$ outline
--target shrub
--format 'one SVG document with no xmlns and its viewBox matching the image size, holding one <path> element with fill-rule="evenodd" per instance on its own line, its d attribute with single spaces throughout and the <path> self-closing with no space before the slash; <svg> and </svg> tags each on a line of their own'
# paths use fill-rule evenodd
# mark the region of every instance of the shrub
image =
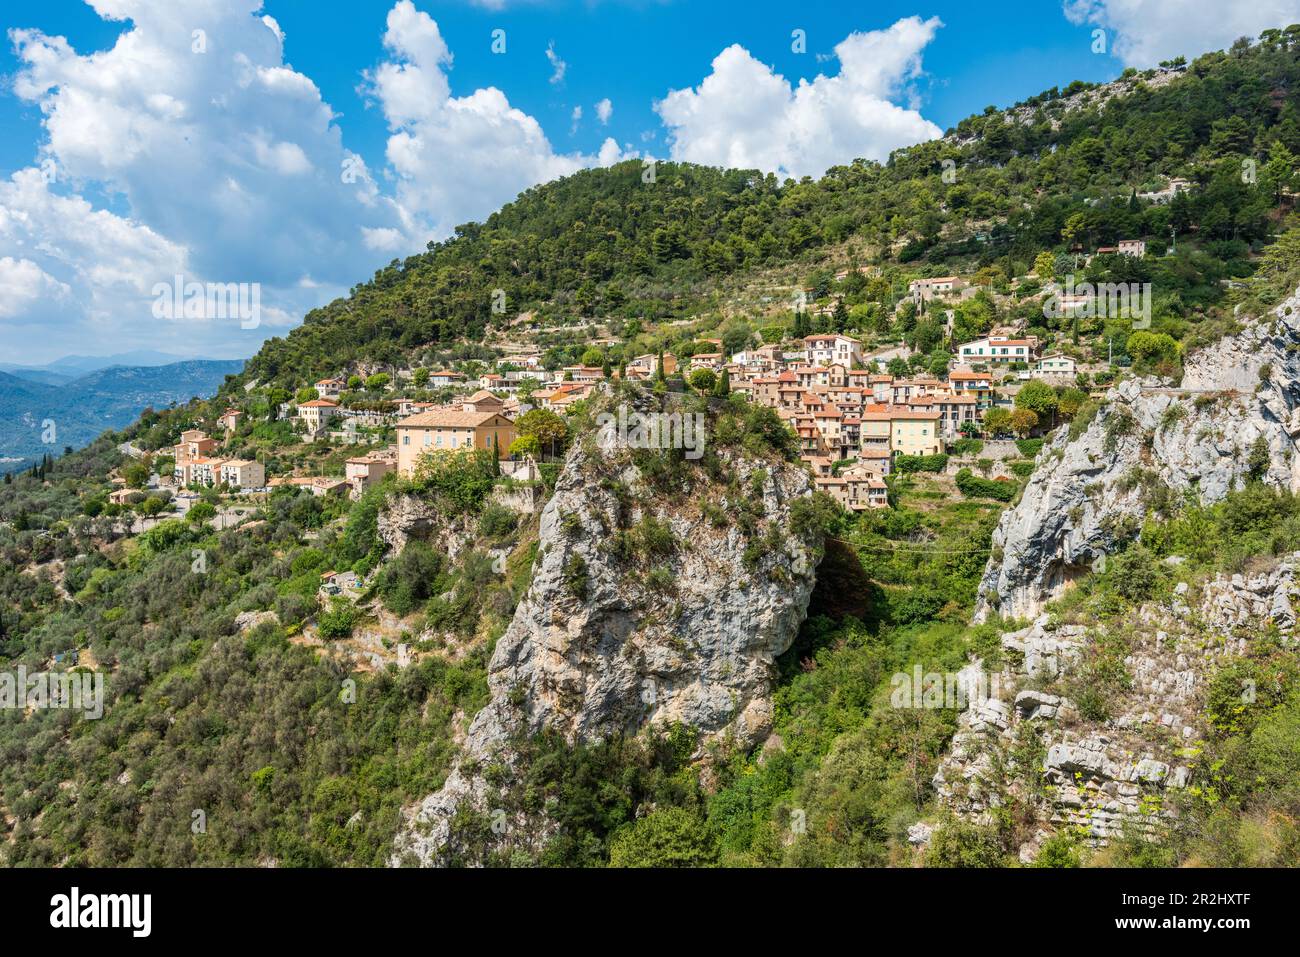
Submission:
<svg viewBox="0 0 1300 957">
<path fill-rule="evenodd" d="M 377 583 L 377 589 L 386 607 L 396 615 L 406 615 L 430 597 L 443 568 L 443 558 L 427 544 L 420 541 L 410 541 L 398 556 L 385 567 Z"/>
<path fill-rule="evenodd" d="M 587 563 L 581 555 L 575 552 L 566 560 L 563 571 L 566 590 L 575 598 L 579 600 L 585 600 L 587 594 L 589 579 Z"/>
<path fill-rule="evenodd" d="M 480 514 L 478 526 L 478 532 L 481 537 L 488 539 L 501 539 L 511 534 L 516 528 L 518 524 L 518 516 L 514 511 L 496 502 L 490 502 L 485 506 Z"/>
<path fill-rule="evenodd" d="M 350 603 L 343 599 L 335 598 L 331 603 L 330 609 L 319 616 L 317 629 L 320 637 L 327 640 L 339 640 L 351 637 L 358 614 L 356 610 Z"/>
<path fill-rule="evenodd" d="M 957 473 L 955 480 L 958 490 L 967 497 L 983 497 L 1005 502 L 1011 501 L 1017 492 L 1019 487 L 1017 483 L 1011 481 L 982 479 L 977 477 L 967 468 L 963 468 Z"/>
<path fill-rule="evenodd" d="M 717 849 L 703 819 L 691 811 L 676 807 L 661 808 L 621 829 L 613 836 L 610 846 L 610 865 L 614 867 L 707 867 L 717 864 Z"/>
<path fill-rule="evenodd" d="M 922 456 L 913 456 L 901 455 L 894 458 L 893 467 L 895 471 L 903 474 L 921 472 L 941 473 L 947 465 L 948 455 L 941 453 Z"/>
<path fill-rule="evenodd" d="M 466 448 L 453 451 L 435 452 L 424 455 L 417 465 L 413 485 L 422 492 L 432 492 L 462 512 L 478 512 L 495 482 L 493 457 L 487 450 Z"/>
<path fill-rule="evenodd" d="M 975 825 L 954 819 L 934 831 L 924 856 L 927 867 L 990 868 L 1005 866 L 1006 861 L 999 837 L 995 828 Z"/>
</svg>

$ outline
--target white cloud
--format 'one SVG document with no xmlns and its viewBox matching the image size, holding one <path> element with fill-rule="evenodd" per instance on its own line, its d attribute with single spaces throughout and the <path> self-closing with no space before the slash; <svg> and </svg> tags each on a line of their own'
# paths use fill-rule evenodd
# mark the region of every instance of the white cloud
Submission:
<svg viewBox="0 0 1300 957">
<path fill-rule="evenodd" d="M 72 307 L 48 321 L 67 327 L 114 328 L 112 345 L 149 344 L 182 331 L 161 329 L 151 313 L 149 290 L 184 266 L 188 280 L 261 283 L 265 316 L 295 316 L 342 291 L 383 259 L 366 233 L 404 228 L 403 213 L 380 196 L 363 163 L 344 148 L 335 115 L 311 79 L 284 64 L 282 29 L 261 11 L 261 0 L 92 0 L 92 6 L 105 19 L 130 21 L 108 49 L 82 55 L 64 38 L 18 28 L 8 32 L 19 65 L 11 88 L 18 97 L 41 108 L 45 136 L 36 159 L 58 170 L 57 183 L 38 182 L 32 169 L 3 185 L 6 203 L 20 201 L 25 219 L 0 230 L 0 255 L 20 253 L 74 289 Z M 253 351 L 258 341 L 237 326 L 184 331 L 184 335 L 224 353 Z M 129 218 L 97 210 L 80 195 L 92 187 L 129 212 Z M 124 248 L 78 236 L 98 228 L 122 239 Z M 204 32 L 203 52 L 197 52 L 191 36 L 198 23 Z M 311 275 L 315 288 L 300 284 Z"/>
<path fill-rule="evenodd" d="M 570 134 L 575 133 L 581 121 L 583 114 L 582 107 L 579 105 L 574 107 L 571 116 L 571 123 Z"/>
<path fill-rule="evenodd" d="M 621 148 L 612 137 L 604 140 L 599 150 L 596 165 L 603 167 L 608 167 L 625 160 L 638 157 L 639 153 L 633 150 L 630 145 Z"/>
<path fill-rule="evenodd" d="M 396 203 L 404 219 L 403 230 L 413 244 L 448 235 L 454 226 L 488 214 L 529 187 L 593 166 L 628 158 L 611 139 L 596 155 L 555 152 L 537 119 L 512 106 L 504 93 L 495 87 L 482 88 L 462 97 L 452 96 L 444 69 L 452 59 L 435 21 L 407 0 L 399 0 L 388 15 L 383 45 L 391 57 L 367 74 L 369 88 L 391 127 L 385 155 L 396 178 Z"/>
<path fill-rule="evenodd" d="M 92 351 L 92 343 L 105 353 L 125 347 L 157 344 L 161 337 L 156 322 L 148 319 L 150 284 L 187 270 L 186 251 L 144 225 L 105 210 L 96 210 L 84 197 L 56 194 L 40 169 L 27 168 L 0 182 L 0 249 L 7 254 L 0 258 L 0 331 L 0 353 L 26 361 L 42 361 L 70 351 Z"/>
<path fill-rule="evenodd" d="M 790 176 L 819 175 L 829 167 L 863 157 L 884 161 L 892 150 L 941 136 L 941 130 L 914 109 L 906 109 L 890 102 L 921 74 L 921 52 L 942 24 L 936 17 L 925 21 L 916 16 L 900 20 L 885 30 L 851 34 L 834 48 L 841 67 L 837 76 L 800 80 L 796 87 L 737 44 L 726 48 L 713 60 L 712 71 L 697 88 L 672 91 L 654 106 L 668 128 L 672 158 L 711 165 L 760 169 Z"/>
<path fill-rule="evenodd" d="M 1201 0 L 1064 0 L 1063 11 L 1070 22 L 1102 27 L 1113 33 L 1113 52 L 1125 65 L 1146 68 L 1180 55 L 1192 58 L 1209 50 L 1225 48 L 1240 36 L 1257 37 L 1263 29 L 1283 27 L 1300 21 L 1300 0 L 1258 0 L 1218 3 Z"/>
<path fill-rule="evenodd" d="M 545 54 L 552 67 L 553 71 L 549 81 L 552 84 L 558 84 L 562 83 L 567 69 L 567 63 L 555 52 L 554 45 L 554 41 L 549 41 Z"/>
<path fill-rule="evenodd" d="M 602 124 L 608 124 L 613 112 L 612 101 L 608 98 L 604 98 L 598 102 L 595 106 L 596 115 Z"/>
<path fill-rule="evenodd" d="M 69 287 L 46 273 L 33 261 L 5 256 L 0 258 L 0 319 L 10 319 L 24 314 L 31 306 L 44 298 L 64 299 L 70 291 Z"/>
</svg>

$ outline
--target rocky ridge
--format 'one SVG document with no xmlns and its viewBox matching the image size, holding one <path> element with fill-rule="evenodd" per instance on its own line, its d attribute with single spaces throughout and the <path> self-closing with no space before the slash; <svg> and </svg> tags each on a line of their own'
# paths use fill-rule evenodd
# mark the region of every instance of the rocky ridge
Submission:
<svg viewBox="0 0 1300 957">
<path fill-rule="evenodd" d="M 1296 576 L 1299 552 L 1266 571 L 1248 575 L 1220 575 L 1199 585 L 1179 582 L 1169 602 L 1143 604 L 1133 621 L 1121 623 L 1129 649 L 1123 660 L 1131 685 L 1106 720 L 1086 719 L 1066 693 L 1098 629 L 1041 616 L 1028 627 L 1000 636 L 1006 665 L 982 686 L 998 692 L 971 704 L 961 715 L 952 747 L 933 779 L 940 802 L 961 817 L 988 824 L 997 808 L 1014 803 L 1030 810 L 1035 832 L 1019 849 L 1022 861 L 1032 861 L 1044 838 L 1064 827 L 1078 828 L 1088 845 L 1101 846 L 1125 833 L 1148 834 L 1173 815 L 1168 797 L 1190 783 L 1197 740 L 1204 735 L 1204 693 L 1217 664 L 1247 653 L 1266 631 L 1274 629 L 1284 642 L 1294 642 L 1296 602 L 1300 597 Z M 984 667 L 977 660 L 962 673 L 965 686 L 973 688 Z M 931 826 L 919 821 L 912 833 L 913 844 L 927 840 Z"/>
<path fill-rule="evenodd" d="M 1295 438 L 1300 430 L 1300 298 L 1292 296 L 1263 319 L 1186 358 L 1182 383 L 1177 387 L 1153 378 L 1127 380 L 1111 391 L 1094 418 L 1075 436 L 1063 426 L 1040 452 L 1034 472 L 1018 503 L 1003 514 L 992 539 L 993 551 L 979 590 L 975 621 L 984 621 L 996 613 L 1006 618 L 1032 619 L 1073 581 L 1089 572 L 1094 562 L 1137 533 L 1148 507 L 1161 495 L 1181 496 L 1191 489 L 1207 504 L 1221 499 L 1257 468 L 1268 485 L 1295 490 L 1300 488 L 1300 464 Z"/>
<path fill-rule="evenodd" d="M 789 647 L 807 611 L 821 545 L 818 532 L 796 532 L 791 523 L 791 504 L 811 492 L 811 479 L 802 467 L 718 451 L 726 483 L 699 481 L 682 500 L 652 492 L 634 454 L 581 441 L 573 447 L 540 518 L 538 555 L 530 585 L 489 663 L 490 702 L 474 719 L 463 747 L 463 758 L 440 790 L 410 810 L 391 862 L 440 864 L 453 840 L 452 819 L 462 809 L 490 815 L 496 791 L 480 773 L 488 765 L 509 772 L 513 766 L 512 739 L 549 729 L 576 743 L 678 722 L 699 730 L 702 742 L 726 739 L 746 748 L 763 739 L 770 727 L 774 659 Z M 758 530 L 748 535 L 733 522 L 715 522 L 701 506 L 712 498 L 724 516 L 744 506 L 757 516 Z M 502 830 L 534 850 L 546 841 L 547 822 L 513 822 Z"/>
</svg>

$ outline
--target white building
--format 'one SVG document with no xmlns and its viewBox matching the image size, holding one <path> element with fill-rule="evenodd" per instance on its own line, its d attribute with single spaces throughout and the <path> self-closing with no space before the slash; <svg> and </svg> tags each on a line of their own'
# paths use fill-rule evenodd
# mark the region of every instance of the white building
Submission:
<svg viewBox="0 0 1300 957">
<path fill-rule="evenodd" d="M 913 302 L 919 307 L 935 298 L 947 298 L 957 291 L 961 280 L 955 276 L 941 277 L 915 280 L 909 283 L 908 290 Z"/>
<path fill-rule="evenodd" d="M 330 420 L 338 411 L 338 403 L 325 399 L 318 399 L 298 404 L 297 413 L 309 433 L 314 435 L 324 431 Z"/>
<path fill-rule="evenodd" d="M 223 461 L 220 465 L 220 479 L 222 483 L 232 487 L 243 489 L 261 488 L 265 486 L 265 473 L 264 466 L 260 462 L 253 460 L 230 459 Z"/>
<path fill-rule="evenodd" d="M 829 366 L 837 363 L 848 369 L 862 364 L 863 357 L 860 340 L 841 334 L 809 335 L 803 339 L 809 364 L 816 366 Z"/>
<path fill-rule="evenodd" d="M 1015 362 L 1032 363 L 1036 345 L 1028 339 L 1015 339 L 1003 337 L 986 337 L 959 346 L 959 360 L 962 365 L 984 364 L 989 365 L 1008 365 Z"/>
<path fill-rule="evenodd" d="M 1074 358 L 1058 353 L 1054 353 L 1043 356 L 1038 362 L 1035 370 L 1042 374 L 1049 375 L 1074 376 L 1076 372 L 1076 364 Z"/>
</svg>

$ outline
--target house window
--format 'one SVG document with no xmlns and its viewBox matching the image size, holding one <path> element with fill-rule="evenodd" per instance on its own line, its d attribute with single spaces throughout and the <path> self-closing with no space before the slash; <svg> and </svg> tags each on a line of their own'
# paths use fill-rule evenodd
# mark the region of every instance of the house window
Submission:
<svg viewBox="0 0 1300 957">
<path fill-rule="evenodd" d="M 409 434 L 403 434 L 402 441 L 404 445 L 409 445 L 409 441 L 410 437 Z"/>
</svg>

